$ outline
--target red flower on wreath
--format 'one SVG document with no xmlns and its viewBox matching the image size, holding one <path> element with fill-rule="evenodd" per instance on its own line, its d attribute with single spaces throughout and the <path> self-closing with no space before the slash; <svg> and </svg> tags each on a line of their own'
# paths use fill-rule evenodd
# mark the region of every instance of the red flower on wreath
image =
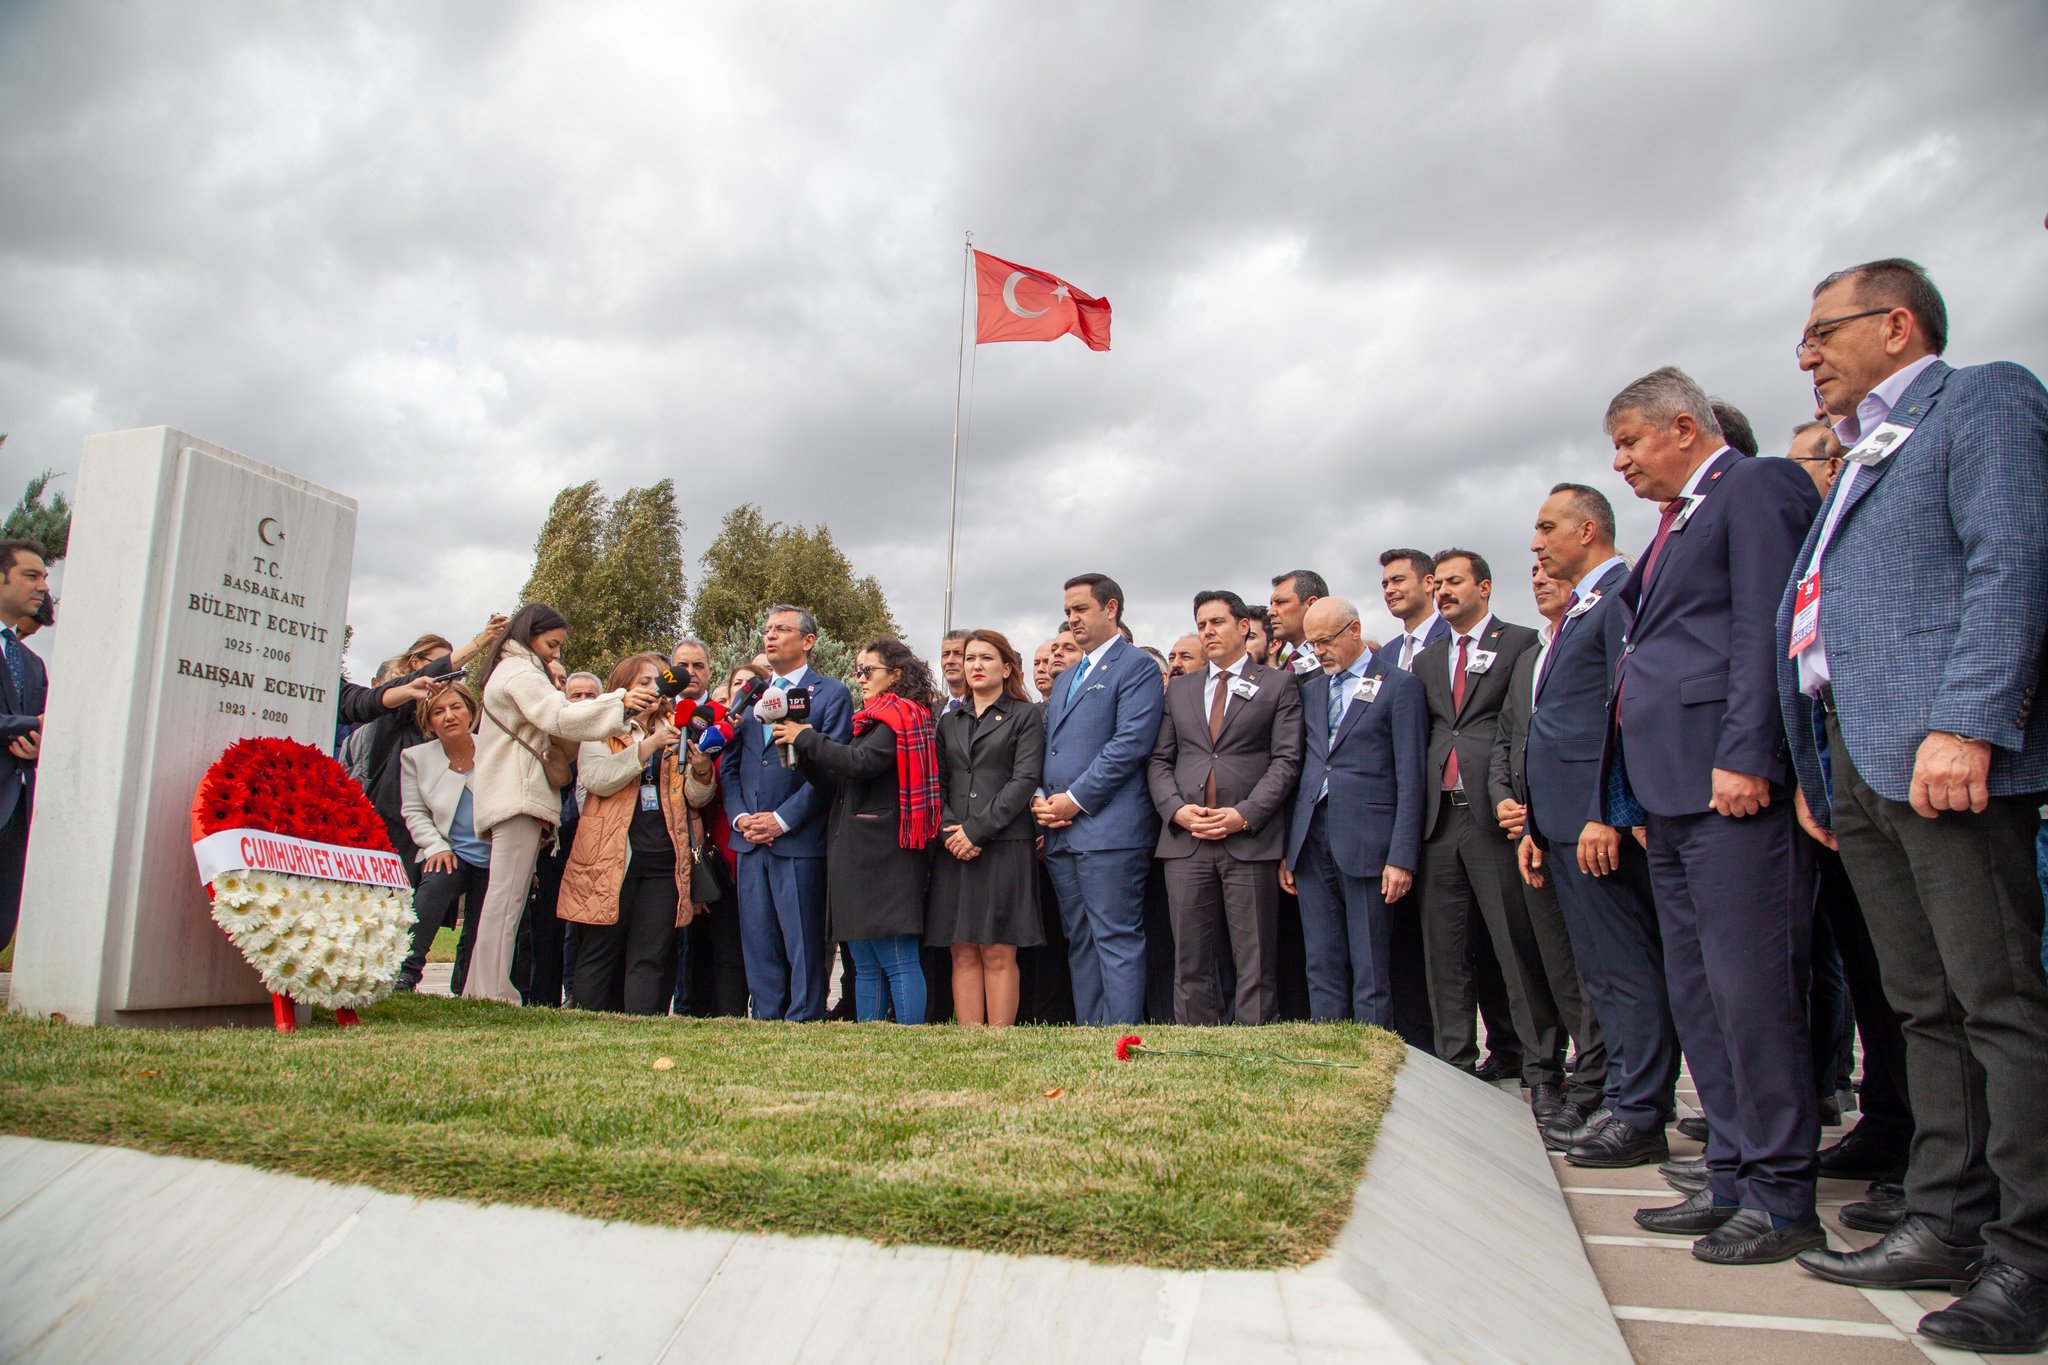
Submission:
<svg viewBox="0 0 2048 1365">
<path fill-rule="evenodd" d="M 1127 1035 L 1118 1039 L 1115 1044 L 1115 1056 L 1117 1061 L 1128 1061 L 1134 1049 L 1142 1050 L 1143 1044 L 1142 1036 L 1137 1035 Z"/>
<path fill-rule="evenodd" d="M 194 841 L 225 829 L 248 828 L 340 846 L 382 852 L 393 852 L 387 831 L 361 789 L 332 758 L 317 748 L 282 738 L 248 738 L 232 744 L 206 774 L 195 797 L 192 816 Z"/>
</svg>

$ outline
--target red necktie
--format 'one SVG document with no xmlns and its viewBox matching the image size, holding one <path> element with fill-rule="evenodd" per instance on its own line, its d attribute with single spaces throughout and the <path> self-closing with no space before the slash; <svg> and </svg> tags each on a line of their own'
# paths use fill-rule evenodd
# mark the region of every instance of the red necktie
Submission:
<svg viewBox="0 0 2048 1365">
<path fill-rule="evenodd" d="M 1452 685 L 1454 705 L 1454 715 L 1461 710 L 1466 691 L 1467 679 L 1467 648 L 1473 637 L 1469 635 L 1458 636 L 1458 653 L 1456 658 Z M 1444 785 L 1446 789 L 1455 789 L 1461 785 L 1458 757 L 1454 742 L 1444 772 Z"/>
<path fill-rule="evenodd" d="M 1643 589 L 1639 599 L 1639 606 L 1648 589 L 1658 559 L 1679 514 L 1687 504 L 1682 496 L 1670 501 L 1662 510 L 1658 529 L 1645 556 L 1642 578 Z"/>
</svg>

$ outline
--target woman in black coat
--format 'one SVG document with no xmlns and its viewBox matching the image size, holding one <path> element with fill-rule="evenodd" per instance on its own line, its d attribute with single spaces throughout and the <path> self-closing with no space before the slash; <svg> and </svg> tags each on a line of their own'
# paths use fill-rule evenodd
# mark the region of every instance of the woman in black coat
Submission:
<svg viewBox="0 0 2048 1365">
<path fill-rule="evenodd" d="M 884 636 L 860 651 L 856 670 L 864 701 L 853 720 L 853 742 L 841 745 L 807 725 L 784 720 L 774 727 L 774 742 L 792 744 L 807 779 L 833 796 L 827 827 L 827 906 L 830 937 L 848 944 L 854 958 L 856 1018 L 865 1023 L 893 1016 L 900 1025 L 924 1023 L 927 995 L 918 953 L 924 929 L 929 843 L 937 836 L 940 820 L 939 782 L 929 699 L 934 694 L 928 668 L 899 640 Z"/>
<path fill-rule="evenodd" d="M 960 1023 L 1008 1026 L 1017 1020 L 1020 986 L 1016 949 L 1043 944 L 1031 803 L 1043 773 L 1044 733 L 1042 715 L 1023 693 L 1021 659 L 1005 637 L 994 631 L 974 631 L 966 638 L 964 662 L 969 692 L 968 703 L 944 716 L 937 730 L 943 797 L 941 850 L 934 864 L 926 943 L 951 949 L 954 1009 Z"/>
</svg>

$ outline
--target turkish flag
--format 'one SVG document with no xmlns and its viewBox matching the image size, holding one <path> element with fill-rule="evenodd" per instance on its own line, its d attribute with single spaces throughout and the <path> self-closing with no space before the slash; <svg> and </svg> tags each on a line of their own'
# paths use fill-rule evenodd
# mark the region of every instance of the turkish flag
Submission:
<svg viewBox="0 0 2048 1365">
<path fill-rule="evenodd" d="M 977 250 L 973 252 L 976 275 L 977 303 L 976 342 L 1050 341 L 1069 334 L 1079 336 L 1092 350 L 1110 350 L 1111 306 L 1107 300 L 1085 293 L 1053 275 L 1005 261 Z"/>
</svg>

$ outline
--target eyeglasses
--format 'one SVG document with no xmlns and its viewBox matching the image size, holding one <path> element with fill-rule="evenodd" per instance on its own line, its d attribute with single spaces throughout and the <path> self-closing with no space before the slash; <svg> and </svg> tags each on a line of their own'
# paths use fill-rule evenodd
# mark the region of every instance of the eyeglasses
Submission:
<svg viewBox="0 0 2048 1365">
<path fill-rule="evenodd" d="M 892 671 L 884 666 L 857 666 L 853 671 L 856 677 L 864 680 L 871 674 L 885 674 Z"/>
<path fill-rule="evenodd" d="M 1357 621 L 1353 621 L 1333 633 L 1320 637 L 1313 637 L 1305 639 L 1305 644 L 1313 649 L 1318 649 L 1330 647 L 1339 639 L 1348 633 Z"/>
<path fill-rule="evenodd" d="M 1847 322 L 1867 317 L 1888 314 L 1893 308 L 1887 307 L 1867 310 L 1821 321 L 1809 327 L 1795 347 L 1795 358 L 1802 359 L 1809 349 L 1819 346 L 1832 332 Z"/>
</svg>

